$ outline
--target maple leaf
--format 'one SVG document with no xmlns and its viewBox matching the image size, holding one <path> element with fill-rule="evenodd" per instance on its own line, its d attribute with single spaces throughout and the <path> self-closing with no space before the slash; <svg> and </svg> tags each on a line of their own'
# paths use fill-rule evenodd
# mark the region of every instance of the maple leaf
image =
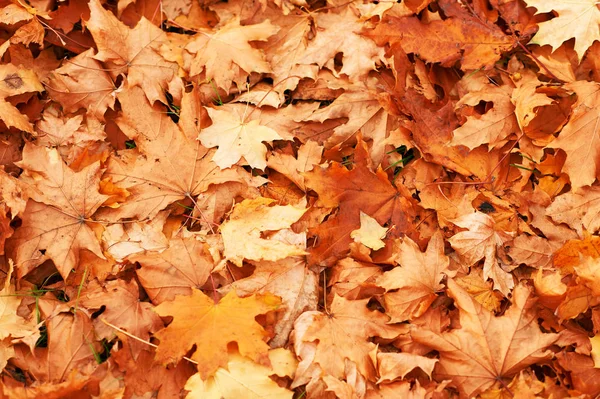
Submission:
<svg viewBox="0 0 600 399">
<path fill-rule="evenodd" d="M 124 373 L 123 378 L 125 385 L 125 397 L 132 394 L 138 395 L 153 394 L 157 397 L 165 397 L 170 398 L 179 397 L 186 380 L 197 372 L 193 364 L 184 359 L 174 366 L 169 367 L 165 367 L 154 360 L 155 355 L 155 351 L 148 349 L 140 352 L 139 355 L 134 357 L 131 350 L 131 339 L 124 334 L 118 333 L 117 334 L 122 345 L 120 349 L 111 353 L 111 357 Z"/>
<path fill-rule="evenodd" d="M 89 49 L 68 61 L 61 67 L 53 71 L 50 75 L 46 88 L 53 99 L 62 104 L 64 112 L 74 112 L 82 108 L 86 109 L 89 114 L 94 115 L 97 119 L 102 120 L 107 109 L 114 107 L 116 88 L 114 83 L 110 76 L 103 68 L 101 63 L 94 58 L 94 49 Z"/>
<path fill-rule="evenodd" d="M 323 206 L 332 208 L 337 206 L 341 208 L 337 216 L 319 225 L 314 231 L 319 238 L 316 246 L 311 249 L 309 256 L 309 264 L 332 264 L 337 258 L 342 258 L 348 250 L 348 245 L 352 240 L 350 233 L 360 227 L 360 211 L 372 216 L 381 226 L 391 220 L 392 224 L 396 225 L 395 233 L 409 231 L 409 224 L 407 219 L 412 212 L 412 204 L 407 193 L 399 192 L 389 181 L 386 173 L 379 169 L 373 173 L 367 166 L 367 151 L 365 143 L 359 140 L 355 153 L 355 166 L 350 170 L 338 163 L 333 163 L 326 168 L 320 167 L 304 174 L 306 185 L 319 194 L 319 201 Z"/>
<path fill-rule="evenodd" d="M 274 239 L 267 239 L 261 238 L 261 232 L 268 231 L 274 231 L 290 227 L 292 223 L 296 222 L 307 210 L 302 208 L 297 208 L 291 205 L 283 206 L 270 206 L 276 201 L 266 198 L 261 197 L 251 200 L 245 200 L 235 206 L 229 220 L 223 223 L 220 228 L 223 239 L 225 257 L 237 265 L 241 267 L 243 259 L 276 261 L 290 256 L 307 254 L 303 248 Z M 245 237 L 244 241 L 239 239 L 240 235 Z"/>
<path fill-rule="evenodd" d="M 480 260 L 485 258 L 483 270 L 483 277 L 486 281 L 490 277 L 494 282 L 494 287 L 507 296 L 514 285 L 513 277 L 501 268 L 498 262 L 496 254 L 499 248 L 512 238 L 511 234 L 496 228 L 494 219 L 487 215 L 481 212 L 475 212 L 453 220 L 453 223 L 460 227 L 468 229 L 467 231 L 460 232 L 449 239 L 451 245 L 468 265 L 473 265 Z"/>
<path fill-rule="evenodd" d="M 22 225 L 11 239 L 9 244 L 17 266 L 18 276 L 22 276 L 47 259 L 51 259 L 65 280 L 72 270 L 79 266 L 80 250 L 88 250 L 104 260 L 103 253 L 93 228 L 95 222 L 90 218 L 108 197 L 98 192 L 101 171 L 99 161 L 78 172 L 73 171 L 65 165 L 56 150 L 27 144 L 23 151 L 23 160 L 18 165 L 25 170 L 20 179 L 27 187 L 27 192 L 32 199 L 28 203 L 22 218 Z"/>
<path fill-rule="evenodd" d="M 440 352 L 440 358 L 434 374 L 437 378 L 451 379 L 453 384 L 457 386 L 464 398 L 471 397 L 494 386 L 501 380 L 510 378 L 523 369 L 530 365 L 551 357 L 551 352 L 543 351 L 557 339 L 556 334 L 543 334 L 537 324 L 537 317 L 529 289 L 522 285 L 517 285 L 513 291 L 512 305 L 502 316 L 497 317 L 485 309 L 454 282 L 451 278 L 448 282 L 448 293 L 454 300 L 460 311 L 460 328 L 445 332 L 435 332 L 424 329 L 412 329 L 411 334 L 413 339 Z"/>
<path fill-rule="evenodd" d="M 555 12 L 557 15 L 552 19 L 548 21 L 538 23 L 539 29 L 528 44 L 550 45 L 554 51 L 561 46 L 565 41 L 575 38 L 575 50 L 580 61 L 587 50 L 596 40 L 600 40 L 600 31 L 591 27 L 600 25 L 600 11 L 595 0 L 577 0 L 566 3 L 558 1 L 532 0 L 524 0 L 528 7 L 535 7 L 538 13 L 550 13 Z"/>
<path fill-rule="evenodd" d="M 91 0 L 89 4 L 90 10 L 90 18 L 85 25 L 94 38 L 98 51 L 94 58 L 105 63 L 115 78 L 121 74 L 126 75 L 128 87 L 140 86 L 151 103 L 158 100 L 166 104 L 167 102 L 164 92 L 168 91 L 177 101 L 181 99 L 183 87 L 182 82 L 178 75 L 178 67 L 176 63 L 167 61 L 158 53 L 162 43 L 168 43 L 167 34 L 143 17 L 133 30 L 120 21 L 110 12 L 104 9 L 99 0 Z"/>
<path fill-rule="evenodd" d="M 14 265 L 9 259 L 9 268 L 3 288 L 0 292 L 0 341 L 5 341 L 8 337 L 13 342 L 21 341 L 29 344 L 32 351 L 40 335 L 38 327 L 33 318 L 29 320 L 18 315 L 17 310 L 21 303 L 21 298 L 15 294 L 15 290 L 11 283 L 11 279 Z M 7 360 L 14 355 L 14 348 L 13 347 L 3 348 L 3 352 L 0 356 L 0 370 L 4 369 Z"/>
<path fill-rule="evenodd" d="M 422 356 L 409 353 L 377 353 L 377 360 L 376 364 L 379 376 L 378 384 L 385 382 L 390 382 L 399 379 L 403 379 L 408 373 L 417 368 L 419 368 L 425 372 L 430 378 L 436 363 L 437 363 L 437 359 L 432 359 Z"/>
<path fill-rule="evenodd" d="M 436 292 L 441 291 L 443 286 L 440 282 L 445 274 L 451 274 L 447 271 L 449 264 L 449 259 L 444 253 L 444 246 L 442 234 L 438 231 L 430 240 L 426 252 L 422 253 L 417 245 L 409 238 L 404 238 L 395 249 L 395 261 L 400 265 L 385 273 L 377 279 L 377 285 L 387 289 L 384 296 L 386 311 L 392 318 L 392 322 L 399 322 L 418 317 L 425 313 L 425 312 L 437 297 Z"/>
<path fill-rule="evenodd" d="M 75 314 L 68 312 L 61 312 L 48 319 L 46 323 L 48 338 L 48 346 L 43 355 L 43 360 L 46 364 L 44 372 L 48 374 L 44 380 L 57 382 L 66 379 L 72 371 L 76 370 L 82 374 L 91 374 L 98 365 L 93 355 L 100 352 L 100 344 L 95 340 L 93 326 L 89 316 L 83 309 L 79 309 Z M 77 330 L 76 334 L 70 333 Z M 37 356 L 42 357 L 38 352 Z"/>
<path fill-rule="evenodd" d="M 480 91 L 472 91 L 463 96 L 460 101 L 456 104 L 456 108 L 467 106 L 475 107 L 482 101 L 493 104 L 491 109 L 482 115 L 468 117 L 465 123 L 460 127 L 454 130 L 451 145 L 463 145 L 473 149 L 483 144 L 488 144 L 488 148 L 500 147 L 505 144 L 509 136 L 518 131 L 518 127 L 513 105 L 511 101 L 510 91 L 503 87 L 497 87 L 490 84 L 485 87 Z"/>
<path fill-rule="evenodd" d="M 252 168 L 264 169 L 267 164 L 265 160 L 267 149 L 261 142 L 284 139 L 274 130 L 261 124 L 258 120 L 246 121 L 244 115 L 224 109 L 218 109 L 206 108 L 213 122 L 211 126 L 203 128 L 197 138 L 208 148 L 219 147 L 212 159 L 221 169 L 228 168 L 240 160 L 242 156 Z"/>
<path fill-rule="evenodd" d="M 163 323 L 156 313 L 152 312 L 150 302 L 139 302 L 139 288 L 135 281 L 129 283 L 119 280 L 115 281 L 108 282 L 103 286 L 93 283 L 88 286 L 85 292 L 81 294 L 79 302 L 82 306 L 92 311 L 96 311 L 102 308 L 104 310 L 101 316 L 101 320 L 105 320 L 114 325 L 148 342 L 150 334 L 157 331 L 163 327 Z M 112 338 L 114 330 L 101 322 L 96 322 L 95 330 L 100 338 Z M 139 342 L 135 342 L 131 345 L 137 355 L 143 348 Z"/>
<path fill-rule="evenodd" d="M 315 65 L 300 65 L 297 60 L 302 56 L 308 45 L 308 38 L 314 23 L 314 16 L 309 13 L 291 13 L 272 20 L 280 29 L 277 34 L 272 36 L 263 44 L 259 43 L 258 46 L 262 48 L 266 58 L 272 69 L 271 75 L 273 79 L 273 88 L 279 95 L 279 105 L 285 101 L 284 91 L 295 89 L 302 76 L 315 78 L 319 68 Z"/>
<path fill-rule="evenodd" d="M 21 130 L 33 133 L 33 128 L 27 117 L 20 112 L 16 107 L 6 100 L 7 97 L 15 96 L 25 93 L 43 91 L 43 87 L 39 81 L 35 73 L 31 70 L 20 68 L 12 64 L 5 64 L 0 66 L 0 119 L 4 122 L 7 127 L 15 127 Z"/>
<path fill-rule="evenodd" d="M 600 152 L 600 134 L 595 126 L 600 120 L 600 85 L 594 82 L 579 81 L 563 86 L 567 89 L 572 90 L 578 95 L 568 122 L 555 140 L 550 143 L 547 147 L 561 149 L 566 152 L 567 158 L 563 168 L 564 172 L 568 174 L 571 181 L 572 188 L 575 192 L 582 187 L 593 183 L 600 172 L 599 156 Z"/>
<path fill-rule="evenodd" d="M 547 215 L 556 222 L 566 224 L 578 232 L 581 237 L 584 229 L 592 233 L 600 229 L 600 219 L 598 216 L 600 212 L 600 187 L 585 187 L 576 192 L 569 192 L 556 197 L 550 206 L 546 210 Z"/>
<path fill-rule="evenodd" d="M 317 110 L 305 120 L 322 122 L 333 119 L 349 119 L 344 123 L 335 127 L 332 135 L 327 138 L 325 146 L 330 148 L 345 142 L 360 131 L 365 139 L 371 139 L 373 143 L 370 153 L 375 165 L 380 163 L 384 155 L 384 141 L 389 130 L 389 115 L 382 103 L 383 94 L 357 83 L 347 89 L 348 90 L 335 99 L 333 103 L 321 109 Z"/>
<path fill-rule="evenodd" d="M 170 204 L 185 198 L 192 198 L 207 190 L 210 185 L 231 181 L 238 181 L 253 185 L 258 181 L 242 169 L 235 167 L 222 171 L 211 160 L 212 153 L 201 145 L 196 139 L 197 131 L 190 132 L 182 129 L 172 121 L 159 104 L 150 104 L 141 90 L 135 88 L 119 94 L 118 98 L 124 109 L 123 116 L 118 122 L 119 126 L 136 144 L 136 150 L 124 150 L 109 158 L 106 175 L 111 177 L 116 186 L 127 190 L 130 194 L 127 201 L 112 209 L 105 209 L 99 213 L 100 217 L 116 220 L 124 218 L 150 219 Z M 184 97 L 182 116 L 189 105 Z M 194 93 L 187 93 L 185 98 L 194 97 Z"/>
<path fill-rule="evenodd" d="M 217 303 L 199 290 L 193 290 L 191 296 L 177 296 L 174 301 L 164 302 L 153 309 L 162 317 L 173 316 L 173 323 L 153 335 L 160 340 L 155 359 L 162 364 L 180 360 L 195 344 L 196 349 L 190 358 L 198 362 L 198 371 L 204 380 L 219 368 L 228 365 L 227 345 L 232 342 L 237 343 L 240 354 L 256 361 L 268 361 L 267 353 L 269 348 L 265 341 L 267 334 L 260 324 L 255 321 L 255 317 L 277 309 L 280 303 L 278 298 L 269 294 L 239 298 L 233 290 Z"/>
<path fill-rule="evenodd" d="M 307 268 L 306 261 L 303 257 L 295 256 L 272 262 L 268 261 L 252 262 L 255 269 L 251 276 L 237 280 L 230 284 L 226 289 L 233 289 L 239 295 L 246 296 L 256 293 L 270 293 L 281 298 L 283 310 L 277 313 L 277 321 L 273 328 L 274 335 L 270 342 L 271 347 L 283 346 L 287 342 L 294 323 L 298 316 L 305 311 L 316 310 L 318 301 L 318 277 L 315 272 Z"/>
<path fill-rule="evenodd" d="M 323 372 L 336 378 L 344 378 L 345 360 L 354 362 L 359 373 L 371 381 L 375 381 L 376 375 L 373 365 L 368 354 L 375 349 L 376 345 L 370 341 L 370 337 L 394 338 L 400 333 L 398 329 L 388 324 L 390 320 L 388 316 L 377 311 L 369 311 L 366 305 L 369 299 L 351 301 L 336 295 L 331 303 L 329 312 L 327 314 L 315 311 L 305 312 L 296 320 L 293 333 L 296 353 L 300 355 L 303 351 L 302 348 L 307 345 L 316 345 L 312 359 L 304 358 L 302 362 L 310 361 L 319 365 Z"/>
<path fill-rule="evenodd" d="M 318 145 L 315 141 L 309 141 L 298 149 L 297 158 L 290 155 L 277 152 L 268 157 L 267 163 L 268 167 L 281 173 L 297 185 L 301 190 L 306 190 L 305 180 L 301 173 L 311 171 L 315 165 L 319 164 L 322 157 L 323 147 Z"/>
<path fill-rule="evenodd" d="M 417 17 L 386 17 L 377 25 L 375 29 L 366 33 L 367 36 L 372 38 L 380 45 L 387 43 L 391 44 L 398 43 L 406 53 L 415 53 L 428 62 L 439 62 L 444 66 L 450 66 L 460 59 L 462 70 L 472 70 L 482 68 L 490 68 L 501 56 L 502 52 L 510 49 L 513 45 L 513 40 L 507 36 L 497 27 L 471 16 L 460 18 L 450 18 L 443 20 L 434 20 L 427 24 L 422 23 Z"/>
<path fill-rule="evenodd" d="M 199 288 L 203 286 L 214 266 L 208 245 L 192 235 L 182 234 L 171 239 L 167 249 L 160 251 L 148 251 L 142 254 L 135 254 L 127 258 L 131 262 L 138 262 L 142 267 L 136 271 L 140 283 L 153 303 L 159 304 L 165 301 L 173 301 L 177 295 L 189 295 L 193 292 L 193 288 Z"/>
<path fill-rule="evenodd" d="M 232 82 L 236 82 L 238 87 L 243 88 L 246 83 L 246 75 L 241 72 L 243 71 L 247 74 L 254 72 L 262 73 L 271 72 L 271 68 L 261 51 L 252 47 L 249 42 L 254 41 L 263 41 L 279 31 L 279 27 L 273 25 L 267 20 L 255 25 L 241 26 L 239 18 L 233 18 L 217 30 L 203 31 L 195 37 L 186 45 L 185 50 L 195 55 L 189 67 L 190 75 L 194 76 L 204 72 L 206 81 L 214 80 L 217 86 L 229 92 Z"/>
<path fill-rule="evenodd" d="M 332 71 L 338 72 L 334 66 L 334 59 L 341 49 L 342 57 L 342 66 L 339 70 L 339 74 L 347 74 L 351 81 L 359 81 L 371 71 L 376 69 L 378 63 L 386 64 L 383 48 L 379 47 L 372 41 L 360 35 L 364 25 L 351 7 L 339 9 L 339 12 L 318 13 L 314 17 L 317 33 L 313 39 L 309 41 L 305 49 L 296 54 L 295 60 L 296 64 L 311 64 L 315 63 L 322 69 L 325 65 Z M 339 32 L 345 32 L 340 37 Z"/>
<path fill-rule="evenodd" d="M 251 399 L 276 398 L 292 398 L 295 393 L 285 388 L 281 387 L 268 376 L 274 375 L 283 376 L 292 376 L 298 361 L 291 352 L 279 347 L 268 352 L 271 368 L 258 364 L 238 354 L 230 354 L 226 368 L 219 368 L 214 375 L 203 381 L 199 373 L 192 376 L 185 385 L 185 389 L 190 392 L 185 399 L 231 399 L 243 397 Z"/>
</svg>

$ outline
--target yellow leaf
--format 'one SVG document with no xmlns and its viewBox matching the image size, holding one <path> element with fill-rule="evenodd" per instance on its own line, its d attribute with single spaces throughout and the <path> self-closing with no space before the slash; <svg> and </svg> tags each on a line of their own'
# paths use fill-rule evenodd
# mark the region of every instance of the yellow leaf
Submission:
<svg viewBox="0 0 600 399">
<path fill-rule="evenodd" d="M 267 149 L 262 142 L 283 139 L 275 130 L 260 124 L 259 120 L 246 121 L 245 116 L 225 108 L 221 110 L 206 108 L 213 124 L 200 132 L 198 138 L 204 146 L 210 148 L 219 146 L 212 159 L 221 169 L 226 169 L 238 162 L 243 157 L 252 168 L 264 169 L 267 164 L 265 160 Z"/>
<path fill-rule="evenodd" d="M 352 231 L 350 235 L 354 240 L 374 250 L 382 249 L 386 244 L 381 240 L 386 236 L 388 229 L 381 226 L 379 224 L 375 219 L 361 211 L 360 214 L 360 220 L 361 228 L 353 231 Z"/>
<path fill-rule="evenodd" d="M 276 261 L 290 256 L 306 254 L 305 250 L 297 246 L 273 239 L 267 239 L 261 238 L 261 231 L 274 231 L 290 227 L 291 224 L 295 222 L 305 213 L 306 209 L 298 208 L 291 205 L 283 206 L 268 206 L 276 201 L 266 198 L 260 197 L 253 200 L 246 200 L 236 205 L 229 220 L 221 225 L 221 232 L 223 239 L 225 257 L 237 265 L 241 267 L 243 259 Z"/>
<path fill-rule="evenodd" d="M 186 382 L 185 389 L 191 391 L 185 399 L 236 399 L 240 398 L 251 399 L 263 399 L 267 398 L 278 399 L 293 398 L 293 392 L 285 388 L 280 387 L 269 375 L 291 376 L 297 366 L 297 361 L 291 351 L 281 348 L 270 350 L 269 357 L 273 368 L 258 364 L 238 354 L 230 354 L 226 368 L 219 368 L 213 376 L 204 381 L 199 374 L 195 374 Z"/>
</svg>

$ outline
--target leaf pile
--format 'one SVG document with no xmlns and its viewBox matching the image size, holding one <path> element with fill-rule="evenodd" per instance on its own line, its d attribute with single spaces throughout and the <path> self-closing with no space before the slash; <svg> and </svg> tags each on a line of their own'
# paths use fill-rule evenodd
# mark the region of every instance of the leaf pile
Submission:
<svg viewBox="0 0 600 399">
<path fill-rule="evenodd" d="M 0 398 L 370 398 L 593 398 L 600 395 L 600 237 L 600 9 L 596 1 L 488 0 L 408 0 L 404 1 L 272 0 L 239 1 L 195 0 L 0 0 L 0 384 Z"/>
</svg>

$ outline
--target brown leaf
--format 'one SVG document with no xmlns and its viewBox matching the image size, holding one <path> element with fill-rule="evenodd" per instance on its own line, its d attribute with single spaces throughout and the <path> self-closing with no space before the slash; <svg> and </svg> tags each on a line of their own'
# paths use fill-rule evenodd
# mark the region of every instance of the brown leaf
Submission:
<svg viewBox="0 0 600 399">
<path fill-rule="evenodd" d="M 410 333 L 413 339 L 440 352 L 440 360 L 434 372 L 435 378 L 448 379 L 461 391 L 461 397 L 471 397 L 498 384 L 500 380 L 509 378 L 530 365 L 551 357 L 551 353 L 544 350 L 556 340 L 556 335 L 542 333 L 537 324 L 537 318 L 529 289 L 520 284 L 513 290 L 513 303 L 503 316 L 497 317 L 483 308 L 453 281 L 448 280 L 448 292 L 455 301 L 460 310 L 460 323 L 461 327 L 441 334 L 417 328 Z"/>
</svg>

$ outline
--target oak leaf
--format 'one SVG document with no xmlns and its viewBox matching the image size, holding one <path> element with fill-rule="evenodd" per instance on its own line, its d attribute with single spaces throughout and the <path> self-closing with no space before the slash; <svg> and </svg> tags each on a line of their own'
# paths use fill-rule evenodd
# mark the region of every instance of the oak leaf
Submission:
<svg viewBox="0 0 600 399">
<path fill-rule="evenodd" d="M 261 197 L 251 200 L 245 200 L 235 206 L 229 220 L 223 223 L 220 228 L 223 239 L 225 257 L 240 267 L 244 259 L 253 260 L 263 260 L 274 261 L 286 258 L 290 256 L 306 254 L 305 249 L 305 244 L 301 247 L 274 239 L 261 238 L 261 232 L 268 231 L 274 231 L 287 228 L 296 221 L 305 213 L 307 209 L 295 207 L 291 205 L 281 206 L 270 206 L 276 201 L 266 198 Z M 241 241 L 240 237 L 245 237 Z"/>
<path fill-rule="evenodd" d="M 228 168 L 236 163 L 243 157 L 252 168 L 264 169 L 268 163 L 265 161 L 267 150 L 263 142 L 283 139 L 276 131 L 269 127 L 262 125 L 259 120 L 245 121 L 245 114 L 238 114 L 236 109 L 230 110 L 222 107 L 218 109 L 208 108 L 206 109 L 213 123 L 208 127 L 203 128 L 197 137 L 206 148 L 219 147 L 211 160 L 222 169 Z"/>
<path fill-rule="evenodd" d="M 269 348 L 265 341 L 268 333 L 255 320 L 256 316 L 276 310 L 280 303 L 279 298 L 269 294 L 239 298 L 233 290 L 217 303 L 199 290 L 193 290 L 191 296 L 177 296 L 174 301 L 164 302 L 153 309 L 162 317 L 173 316 L 173 322 L 153 335 L 160 340 L 155 359 L 162 364 L 180 360 L 196 344 L 196 349 L 190 358 L 198 362 L 198 371 L 204 381 L 220 367 L 226 367 L 228 359 L 227 345 L 233 342 L 237 343 L 240 354 L 260 362 L 268 362 L 267 352 Z"/>
<path fill-rule="evenodd" d="M 556 16 L 552 19 L 548 21 L 538 23 L 539 29 L 529 44 L 550 45 L 554 51 L 557 49 L 566 41 L 575 38 L 575 50 L 580 61 L 587 50 L 596 40 L 600 40 L 600 31 L 594 28 L 590 29 L 588 27 L 597 27 L 600 23 L 600 11 L 595 0 L 580 0 L 566 3 L 559 1 L 533 0 L 524 0 L 528 7 L 535 7 L 538 13 L 550 13 L 555 12 Z"/>
<path fill-rule="evenodd" d="M 451 245 L 470 267 L 485 257 L 483 269 L 483 277 L 486 281 L 490 277 L 494 282 L 494 287 L 507 296 L 514 285 L 513 276 L 502 269 L 498 262 L 497 255 L 498 249 L 503 247 L 504 243 L 508 241 L 512 238 L 512 234 L 496 228 L 494 219 L 486 214 L 481 212 L 475 212 L 453 220 L 453 224 L 469 230 L 460 232 L 449 239 Z"/>
<path fill-rule="evenodd" d="M 394 250 L 396 254 L 395 261 L 400 265 L 387 272 L 377 279 L 377 285 L 384 288 L 386 292 L 384 296 L 385 307 L 393 322 L 400 322 L 422 316 L 437 297 L 436 293 L 443 289 L 441 281 L 448 273 L 449 259 L 444 253 L 444 243 L 442 234 L 438 231 L 430 240 L 426 252 L 422 253 L 416 243 L 409 238 L 404 238 Z"/>
<path fill-rule="evenodd" d="M 451 279 L 448 282 L 448 293 L 455 301 L 460 313 L 460 323 L 461 327 L 447 332 L 434 332 L 423 329 L 414 329 L 411 333 L 413 339 L 440 352 L 440 358 L 434 374 L 437 378 L 452 380 L 452 384 L 458 388 L 464 398 L 471 397 L 494 386 L 505 379 L 509 379 L 522 370 L 530 365 L 551 357 L 551 352 L 544 350 L 558 338 L 555 334 L 543 334 L 537 324 L 537 316 L 530 290 L 523 285 L 517 285 L 513 291 L 512 305 L 502 316 L 498 317 L 486 310 Z"/>
</svg>

